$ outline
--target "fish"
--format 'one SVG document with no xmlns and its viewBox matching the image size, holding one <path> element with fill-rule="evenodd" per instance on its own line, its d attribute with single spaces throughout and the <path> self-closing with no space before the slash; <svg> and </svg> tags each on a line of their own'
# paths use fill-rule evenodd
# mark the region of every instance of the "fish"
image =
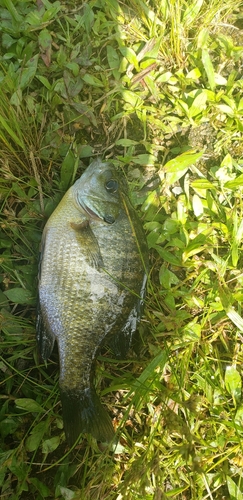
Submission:
<svg viewBox="0 0 243 500">
<path fill-rule="evenodd" d="M 124 175 L 110 162 L 97 158 L 89 165 L 81 176 L 67 191 L 45 225 L 42 236 L 38 291 L 37 343 L 40 354 L 45 362 L 50 358 L 56 340 L 57 341 L 59 356 L 59 383 L 64 429 L 68 445 L 72 447 L 83 433 L 90 433 L 97 441 L 110 442 L 115 437 L 111 418 L 97 395 L 93 382 L 94 361 L 102 345 L 106 342 L 110 345 L 116 358 L 124 359 L 131 345 L 133 335 L 141 318 L 143 311 L 149 265 L 148 260 L 148 249 L 142 223 L 128 196 L 128 186 Z"/>
</svg>

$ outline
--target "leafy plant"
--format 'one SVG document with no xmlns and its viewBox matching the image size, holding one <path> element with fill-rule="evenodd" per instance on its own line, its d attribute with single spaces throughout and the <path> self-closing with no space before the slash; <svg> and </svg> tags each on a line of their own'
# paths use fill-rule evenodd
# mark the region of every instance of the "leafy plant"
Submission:
<svg viewBox="0 0 243 500">
<path fill-rule="evenodd" d="M 14 500 L 71 499 L 217 499 L 242 497 L 242 331 L 242 191 L 243 181 L 242 146 L 242 2 L 208 0 L 173 1 L 133 0 L 129 2 L 94 0 L 79 5 L 75 2 L 2 0 L 0 7 L 1 52 L 0 61 L 1 224 L 0 229 L 0 301 L 1 335 L 0 480 L 2 498 Z M 58 358 L 56 352 L 46 366 L 39 358 L 35 343 L 36 298 L 39 245 L 44 224 L 66 190 L 89 163 L 91 158 L 98 155 L 113 159 L 118 168 L 122 168 L 128 178 L 132 199 L 144 222 L 151 258 L 151 268 L 145 313 L 128 360 L 116 361 L 109 351 L 103 350 L 97 361 L 95 382 L 110 411 L 119 440 L 113 449 L 101 447 L 88 435 L 72 450 L 68 450 L 64 436 L 58 388 Z"/>
</svg>

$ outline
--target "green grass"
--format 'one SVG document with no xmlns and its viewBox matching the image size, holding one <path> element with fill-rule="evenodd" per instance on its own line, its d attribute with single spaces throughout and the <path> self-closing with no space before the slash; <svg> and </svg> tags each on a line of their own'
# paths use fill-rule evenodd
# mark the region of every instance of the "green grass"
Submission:
<svg viewBox="0 0 243 500">
<path fill-rule="evenodd" d="M 243 404 L 242 400 L 243 324 L 241 306 L 243 294 L 242 213 L 243 170 L 242 151 L 243 86 L 242 81 L 243 30 L 242 2 L 229 0 L 145 1 L 92 0 L 82 5 L 72 1 L 39 2 L 3 0 L 0 7 L 1 52 L 0 63 L 0 172 L 1 190 L 0 263 L 1 267 L 0 312 L 1 323 L 0 396 L 0 470 L 1 498 L 8 500 L 93 500 L 173 500 L 242 500 L 243 496 Z M 39 244 L 44 223 L 67 189 L 97 154 L 113 160 L 127 175 L 133 201 L 143 220 L 150 250 L 151 270 L 145 312 L 134 347 L 126 361 L 116 361 L 110 351 L 102 351 L 96 363 L 95 381 L 98 392 L 113 418 L 120 440 L 117 450 L 102 449 L 91 436 L 85 436 L 74 450 L 68 450 L 64 435 L 58 385 L 58 357 L 56 351 L 46 367 L 38 357 L 35 342 L 35 314 Z"/>
</svg>

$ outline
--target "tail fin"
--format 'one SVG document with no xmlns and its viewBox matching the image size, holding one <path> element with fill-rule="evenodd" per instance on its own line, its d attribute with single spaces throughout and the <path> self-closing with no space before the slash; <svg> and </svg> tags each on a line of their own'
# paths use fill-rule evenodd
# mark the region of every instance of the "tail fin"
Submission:
<svg viewBox="0 0 243 500">
<path fill-rule="evenodd" d="M 60 392 L 62 404 L 63 414 L 64 428 L 68 445 L 72 446 L 78 438 L 79 434 L 85 432 L 90 433 L 98 440 L 104 442 L 108 442 L 112 440 L 114 436 L 114 431 L 110 417 L 102 405 L 96 393 L 94 388 L 91 387 L 83 391 L 71 391 L 65 390 L 60 387 Z"/>
</svg>

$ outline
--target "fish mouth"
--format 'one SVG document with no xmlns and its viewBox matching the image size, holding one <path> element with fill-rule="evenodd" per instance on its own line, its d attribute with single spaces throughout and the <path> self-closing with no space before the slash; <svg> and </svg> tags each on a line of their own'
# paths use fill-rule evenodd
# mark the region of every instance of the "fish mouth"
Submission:
<svg viewBox="0 0 243 500">
<path fill-rule="evenodd" d="M 83 209 L 90 217 L 95 218 L 101 220 L 102 220 L 104 219 L 97 214 L 97 213 L 92 210 L 86 205 L 83 202 L 81 205 Z"/>
<path fill-rule="evenodd" d="M 86 205 L 87 204 L 82 203 L 81 205 L 83 209 L 88 215 L 94 219 L 102 220 L 108 224 L 112 224 L 115 222 L 115 218 L 113 216 L 109 215 L 105 215 L 102 217 L 101 217 L 95 212 Z"/>
</svg>

